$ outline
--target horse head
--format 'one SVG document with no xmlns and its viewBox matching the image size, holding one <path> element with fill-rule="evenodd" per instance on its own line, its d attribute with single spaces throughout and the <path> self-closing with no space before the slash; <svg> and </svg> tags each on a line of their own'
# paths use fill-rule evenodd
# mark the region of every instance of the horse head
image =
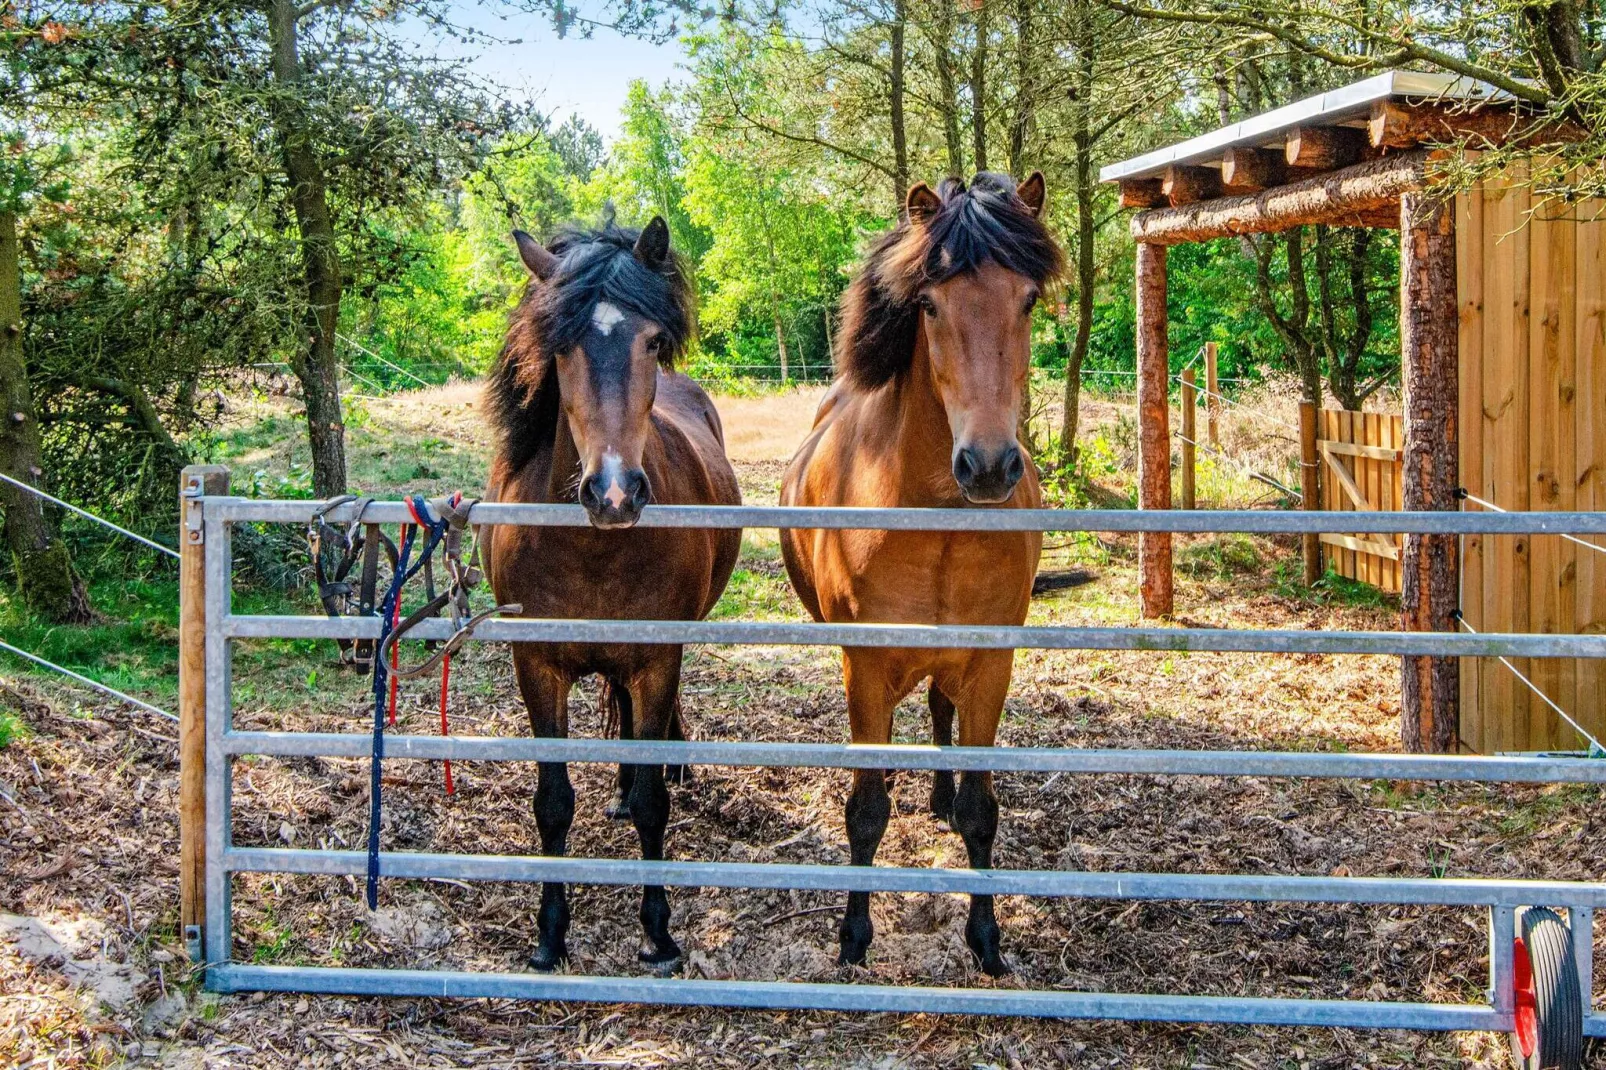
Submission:
<svg viewBox="0 0 1606 1070">
<path fill-rule="evenodd" d="M 522 259 L 542 288 L 534 313 L 544 376 L 555 376 L 562 414 L 581 460 L 576 496 L 598 529 L 628 528 L 636 523 L 653 492 L 642 462 L 656 396 L 658 367 L 668 368 L 689 334 L 690 292 L 671 246 L 668 226 L 657 216 L 638 233 L 608 224 L 603 230 L 561 236 L 549 250 L 523 231 L 513 232 Z"/>
<path fill-rule="evenodd" d="M 953 440 L 951 471 L 963 495 L 974 503 L 994 503 L 1008 500 L 1025 471 L 1025 456 L 1015 433 L 1029 375 L 1032 312 L 1042 293 L 1041 272 L 1018 270 L 992 255 L 978 255 L 966 248 L 980 238 L 997 238 L 993 226 L 1006 211 L 1040 217 L 1046 192 L 1040 172 L 1013 189 L 988 180 L 994 176 L 980 176 L 970 192 L 955 180 L 946 180 L 935 193 L 922 182 L 909 191 L 906 206 L 910 228 L 927 231 L 936 266 L 914 295 L 934 381 L 948 419 Z M 959 259 L 975 259 L 968 270 L 953 270 Z"/>
</svg>

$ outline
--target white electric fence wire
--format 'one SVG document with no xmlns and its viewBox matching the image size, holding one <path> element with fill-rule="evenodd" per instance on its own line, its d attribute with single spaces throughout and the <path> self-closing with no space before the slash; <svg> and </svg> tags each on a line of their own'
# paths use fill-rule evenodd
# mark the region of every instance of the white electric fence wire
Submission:
<svg viewBox="0 0 1606 1070">
<path fill-rule="evenodd" d="M 1232 456 L 1206 444 L 1197 441 L 1182 434 L 1178 430 L 1171 433 L 1177 438 L 1208 454 L 1218 458 L 1235 467 L 1249 478 L 1268 485 L 1284 493 L 1302 501 L 1304 496 L 1298 491 L 1286 486 L 1272 477 L 1254 470 Z"/>
<path fill-rule="evenodd" d="M 179 718 L 171 713 L 90 678 L 0 640 L 0 648 L 14 655 L 73 679 L 85 685 L 132 705 L 177 723 Z"/>
<path fill-rule="evenodd" d="M 1521 672 L 1505 656 L 1498 656 L 1498 660 L 1536 695 L 1582 736 L 1591 746 L 1591 756 L 1606 755 L 1606 750 L 1595 737 L 1584 729 L 1556 703 Z M 1465 573 L 1466 567 L 1465 536 L 1459 536 L 1457 561 L 1458 573 L 1458 591 L 1464 591 L 1466 587 Z M 1497 507 L 1463 491 L 1464 499 L 1497 512 L 1507 512 Z M 1474 634 L 1478 634 L 1476 629 L 1467 622 L 1459 605 L 1455 615 L 1459 625 Z M 1601 548 L 1588 543 L 1583 543 L 1596 549 Z"/>
<path fill-rule="evenodd" d="M 0 480 L 57 505 L 73 513 L 86 518 L 171 557 L 177 559 L 181 556 L 177 551 L 131 531 L 85 510 L 53 496 L 39 489 L 0 472 Z"/>
<path fill-rule="evenodd" d="M 1606 752 L 1601 743 L 1524 674 L 1505 656 L 1498 656 L 1498 660 L 1537 696 L 1591 745 L 1591 752 Z M 1465 620 L 1464 616 L 1458 613 L 1457 617 L 1459 624 L 1474 635 L 1480 633 Z"/>
<path fill-rule="evenodd" d="M 428 387 L 438 385 L 429 382 L 410 371 L 376 353 L 347 336 L 337 333 L 336 338 L 349 346 L 412 379 L 424 386 Z"/>
<path fill-rule="evenodd" d="M 1469 493 L 1463 492 L 1465 500 L 1485 509 L 1500 513 L 1507 513 L 1507 510 Z M 1598 552 L 1606 553 L 1606 547 L 1590 542 L 1570 534 L 1561 533 L 1559 537 Z"/>
<path fill-rule="evenodd" d="M 1298 425 L 1266 412 L 1260 409 L 1241 402 L 1235 401 L 1209 389 L 1205 386 L 1194 383 L 1194 389 L 1200 394 L 1214 398 L 1232 407 L 1257 416 L 1264 420 L 1290 430 L 1297 434 L 1300 430 Z M 1181 383 L 1181 376 L 1172 376 L 1173 381 Z"/>
</svg>

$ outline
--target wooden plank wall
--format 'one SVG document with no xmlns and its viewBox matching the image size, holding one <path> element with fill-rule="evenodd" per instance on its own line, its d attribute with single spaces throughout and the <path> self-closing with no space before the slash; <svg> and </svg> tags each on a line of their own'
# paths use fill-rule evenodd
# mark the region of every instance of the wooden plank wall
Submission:
<svg viewBox="0 0 1606 1070">
<path fill-rule="evenodd" d="M 1403 489 L 1403 465 L 1397 455 L 1404 445 L 1403 415 L 1324 409 L 1318 415 L 1318 453 L 1321 458 L 1321 508 L 1326 511 L 1353 511 L 1359 508 L 1333 467 L 1341 467 L 1371 511 L 1392 511 L 1401 508 Z M 1359 536 L 1322 534 L 1324 566 L 1345 577 L 1368 583 L 1390 593 L 1399 593 L 1402 584 L 1399 554 L 1404 538 L 1397 536 Z M 1369 553 L 1363 548 L 1367 541 L 1387 541 L 1395 547 L 1392 554 Z M 1367 449 L 1371 455 L 1361 455 L 1348 448 L 1358 446 Z M 1395 456 L 1379 456 L 1379 451 Z"/>
<path fill-rule="evenodd" d="M 1535 210 L 1523 175 L 1513 173 L 1508 182 L 1487 184 L 1457 198 L 1461 339 L 1461 482 L 1474 494 L 1510 511 L 1606 509 L 1606 430 L 1595 427 L 1606 415 L 1606 342 L 1603 338 L 1604 222 L 1585 222 L 1593 209 Z M 1468 622 L 1480 631 L 1562 633 L 1606 630 L 1606 563 L 1599 554 L 1557 537 L 1490 536 L 1465 539 L 1462 608 Z M 1463 660 L 1461 737 L 1465 748 L 1481 753 L 1576 748 L 1582 741 L 1496 659 Z M 1543 691 L 1597 735 L 1606 729 L 1605 665 L 1585 660 L 1512 659 Z"/>
</svg>

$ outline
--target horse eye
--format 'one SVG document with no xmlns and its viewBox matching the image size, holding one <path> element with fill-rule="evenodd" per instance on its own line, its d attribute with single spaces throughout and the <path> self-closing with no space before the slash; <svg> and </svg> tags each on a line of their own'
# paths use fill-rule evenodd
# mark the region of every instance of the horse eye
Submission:
<svg viewBox="0 0 1606 1070">
<path fill-rule="evenodd" d="M 927 295 L 920 295 L 918 299 L 918 303 L 927 316 L 934 318 L 937 316 L 937 309 L 933 301 Z"/>
<path fill-rule="evenodd" d="M 1040 298 L 1040 294 L 1034 292 L 1028 296 L 1024 304 L 1023 313 L 1028 316 L 1030 316 Z"/>
<path fill-rule="evenodd" d="M 655 358 L 660 357 L 664 350 L 666 345 L 666 338 L 661 334 L 657 334 L 648 339 L 646 347 L 648 353 Z"/>
</svg>

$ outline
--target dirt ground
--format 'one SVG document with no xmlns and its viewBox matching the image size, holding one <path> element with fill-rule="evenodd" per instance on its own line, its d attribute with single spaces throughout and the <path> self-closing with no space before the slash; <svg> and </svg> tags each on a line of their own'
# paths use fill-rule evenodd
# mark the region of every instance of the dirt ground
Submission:
<svg viewBox="0 0 1606 1070">
<path fill-rule="evenodd" d="M 3 701 L 27 726 L 0 756 L 0 1066 L 385 1067 L 645 1066 L 1310 1068 L 1508 1066 L 1504 1037 L 895 1015 L 667 1010 L 633 1006 L 203 994 L 177 939 L 177 769 L 171 725 L 31 676 L 5 680 Z M 963 897 L 878 895 L 873 905 L 877 936 L 868 969 L 834 966 L 838 894 L 681 889 L 670 891 L 686 976 L 1459 1002 L 1478 999 L 1488 971 L 1483 916 L 1466 909 L 999 899 L 999 917 L 1014 976 L 995 982 L 976 972 L 963 945 Z M 1004 868 L 1595 879 L 1606 842 L 1606 807 L 1598 790 L 1245 779 L 1005 774 L 998 779 L 1002 815 L 995 862 Z M 1021 651 L 1001 733 L 1001 745 L 1389 750 L 1397 748 L 1398 666 L 1391 658 Z M 371 915 L 350 879 L 252 876 L 236 881 L 236 958 L 255 962 L 521 970 L 532 947 L 535 887 L 388 880 Z M 847 859 L 841 812 L 848 775 L 835 770 L 704 769 L 674 793 L 669 848 L 675 859 L 841 864 Z M 846 717 L 835 652 L 806 649 L 690 651 L 683 694 L 690 728 L 697 738 L 843 741 Z M 1178 620 L 1195 627 L 1391 628 L 1388 603 L 1351 590 L 1308 593 L 1292 583 L 1292 542 L 1203 536 L 1178 543 Z M 390 849 L 520 854 L 534 851 L 533 768 L 457 763 L 458 793 L 447 798 L 432 763 L 389 763 L 383 840 Z M 486 457 L 472 388 L 370 403 L 367 428 L 352 432 L 354 469 L 367 490 L 470 488 Z M 235 775 L 236 841 L 243 845 L 360 846 L 366 827 L 366 762 L 258 759 L 240 762 Z M 363 681 L 334 667 L 332 646 L 244 643 L 235 670 L 239 727 L 360 732 L 368 716 Z M 1045 568 L 1072 579 L 1034 604 L 1031 622 L 1119 625 L 1136 621 L 1134 545 L 1130 539 L 1052 537 Z M 773 502 L 785 457 L 808 426 L 817 392 L 720 401 L 748 501 Z M 572 888 L 573 973 L 639 976 L 635 888 Z M 453 731 L 512 736 L 527 730 L 503 648 L 476 647 L 454 667 Z M 880 864 L 963 866 L 962 844 L 925 812 L 927 775 L 902 773 Z M 751 533 L 720 616 L 800 618 L 768 533 Z M 634 830 L 604 817 L 611 770 L 578 766 L 574 856 L 634 857 Z M 293 435 L 237 439 L 234 466 L 278 472 L 293 461 Z M 403 731 L 435 730 L 434 688 L 405 688 Z M 928 739 L 919 695 L 899 707 L 897 739 Z M 573 698 L 577 733 L 601 731 L 593 688 Z M 1119 462 L 1121 405 L 1093 413 Z M 247 431 L 273 407 L 238 414 Z"/>
</svg>

